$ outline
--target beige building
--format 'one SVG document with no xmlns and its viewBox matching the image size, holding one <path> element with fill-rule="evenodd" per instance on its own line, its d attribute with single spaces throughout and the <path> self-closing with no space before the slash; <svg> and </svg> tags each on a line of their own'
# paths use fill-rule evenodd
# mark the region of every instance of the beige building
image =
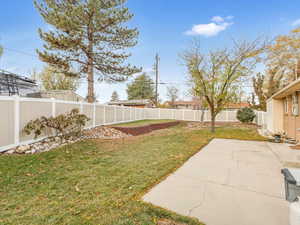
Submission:
<svg viewBox="0 0 300 225">
<path fill-rule="evenodd" d="M 298 79 L 276 93 L 267 101 L 267 129 L 272 133 L 286 133 L 287 137 L 295 139 L 300 141 L 300 122 L 299 111 L 300 89 L 300 79 Z"/>
</svg>

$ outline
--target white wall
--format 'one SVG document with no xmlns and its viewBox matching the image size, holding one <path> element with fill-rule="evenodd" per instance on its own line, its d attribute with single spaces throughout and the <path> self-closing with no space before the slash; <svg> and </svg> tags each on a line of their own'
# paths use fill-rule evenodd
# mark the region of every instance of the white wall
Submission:
<svg viewBox="0 0 300 225">
<path fill-rule="evenodd" d="M 283 132 L 283 117 L 284 113 L 283 111 L 284 109 L 282 100 L 269 99 L 267 102 L 266 122 L 266 128 L 268 132 L 274 133 L 279 132 Z"/>
</svg>

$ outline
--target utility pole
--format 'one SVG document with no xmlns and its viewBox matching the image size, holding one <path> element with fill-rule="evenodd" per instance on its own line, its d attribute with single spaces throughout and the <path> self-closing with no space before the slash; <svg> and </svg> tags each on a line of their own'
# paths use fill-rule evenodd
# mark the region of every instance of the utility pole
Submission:
<svg viewBox="0 0 300 225">
<path fill-rule="evenodd" d="M 156 81 L 155 85 L 156 84 L 155 94 L 155 98 L 156 108 L 158 105 L 158 89 L 159 73 L 159 63 L 160 59 L 158 54 L 156 54 L 155 61 L 155 69 Z"/>
</svg>

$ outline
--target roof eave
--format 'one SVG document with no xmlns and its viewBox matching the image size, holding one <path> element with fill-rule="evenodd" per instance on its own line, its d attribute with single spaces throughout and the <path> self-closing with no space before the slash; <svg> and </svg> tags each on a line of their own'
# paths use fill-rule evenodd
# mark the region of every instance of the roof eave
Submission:
<svg viewBox="0 0 300 225">
<path fill-rule="evenodd" d="M 295 92 L 300 90 L 300 79 L 297 80 L 291 83 L 282 89 L 277 92 L 272 96 L 271 95 L 271 99 L 275 99 L 277 100 L 282 99 L 294 93 Z"/>
</svg>

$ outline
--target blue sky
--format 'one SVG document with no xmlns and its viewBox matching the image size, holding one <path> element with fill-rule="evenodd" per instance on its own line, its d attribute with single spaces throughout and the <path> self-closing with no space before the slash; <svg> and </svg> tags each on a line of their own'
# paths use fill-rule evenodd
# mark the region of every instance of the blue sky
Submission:
<svg viewBox="0 0 300 225">
<path fill-rule="evenodd" d="M 277 35 L 287 33 L 297 25 L 300 25 L 300 2 L 295 0 L 270 0 L 266 1 L 224 0 L 220 1 L 196 0 L 128 0 L 127 7 L 136 15 L 129 25 L 138 27 L 140 32 L 139 43 L 136 47 L 130 50 L 133 55 L 128 62 L 143 67 L 145 71 L 154 76 L 151 72 L 155 54 L 159 53 L 161 58 L 160 73 L 160 80 L 180 88 L 180 97 L 188 100 L 185 72 L 179 61 L 178 55 L 188 44 L 193 37 L 199 37 L 204 51 L 230 46 L 232 38 L 251 40 L 259 36 L 273 37 Z M 43 65 L 36 56 L 35 49 L 40 48 L 42 44 L 37 33 L 38 28 L 46 28 L 47 26 L 42 20 L 33 5 L 32 0 L 1 1 L 0 28 L 0 44 L 5 48 L 4 54 L 0 60 L 0 68 L 25 75 L 33 69 L 40 70 Z M 126 99 L 126 83 L 121 84 L 95 84 L 96 92 L 101 103 L 109 100 L 112 92 L 116 90 L 120 95 L 122 99 Z M 166 85 L 161 85 L 159 90 L 161 99 L 166 100 Z M 86 86 L 84 80 L 78 93 L 84 96 L 86 95 Z"/>
</svg>

